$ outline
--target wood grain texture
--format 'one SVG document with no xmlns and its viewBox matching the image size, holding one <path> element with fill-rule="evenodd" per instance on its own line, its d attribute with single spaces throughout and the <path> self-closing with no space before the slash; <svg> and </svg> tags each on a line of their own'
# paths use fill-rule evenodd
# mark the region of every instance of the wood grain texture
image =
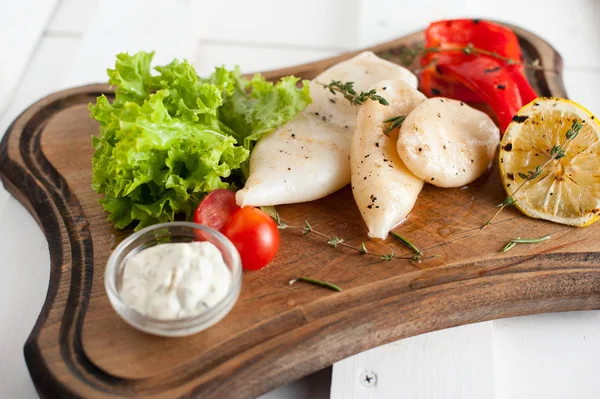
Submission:
<svg viewBox="0 0 600 399">
<path fill-rule="evenodd" d="M 100 129 L 90 117 L 86 105 L 102 93 L 112 95 L 107 85 L 90 85 L 53 94 L 27 109 L 8 130 L 0 146 L 0 171 L 4 184 L 31 212 L 47 236 L 51 257 L 51 275 L 46 303 L 24 349 L 27 364 L 40 395 L 50 397 L 172 397 L 235 398 L 252 397 L 362 351 L 402 338 L 444 328 L 503 317 L 537 313 L 600 308 L 600 233 L 596 227 L 577 229 L 526 218 L 514 210 L 507 210 L 490 229 L 478 230 L 504 196 L 495 165 L 486 176 L 465 189 L 442 189 L 426 186 L 407 222 L 396 230 L 439 258 L 417 266 L 405 260 L 386 262 L 357 255 L 342 248 L 331 248 L 314 236 L 303 237 L 293 230 L 282 231 L 282 247 L 272 266 L 257 272 L 245 273 L 240 298 L 230 314 L 216 326 L 189 338 L 167 339 L 143 334 L 125 324 L 111 308 L 103 286 L 104 265 L 113 247 L 131 231 L 116 231 L 110 226 L 90 186 L 92 150 L 90 136 Z M 300 226 L 307 218 L 317 230 L 341 236 L 354 245 L 367 240 L 366 230 L 348 187 L 320 201 L 278 207 L 283 220 Z M 529 77 L 541 95 L 567 96 L 561 83 L 561 58 L 547 43 L 525 31 L 515 28 L 528 59 L 540 58 L 543 65 L 558 72 L 538 71 Z M 292 74 L 309 79 L 330 65 L 351 56 L 352 52 L 324 61 L 267 73 L 269 78 Z M 508 240 L 517 236 L 539 236 L 551 233 L 553 239 L 537 246 L 521 246 L 504 255 L 498 252 Z M 338 293 L 307 285 L 287 285 L 290 279 L 301 275 L 333 281 L 345 289 Z M 394 49 L 420 41 L 422 32 L 375 47 L 376 52 L 394 55 Z M 373 251 L 406 254 L 406 250 L 393 241 L 369 240 L 366 245 Z"/>
</svg>

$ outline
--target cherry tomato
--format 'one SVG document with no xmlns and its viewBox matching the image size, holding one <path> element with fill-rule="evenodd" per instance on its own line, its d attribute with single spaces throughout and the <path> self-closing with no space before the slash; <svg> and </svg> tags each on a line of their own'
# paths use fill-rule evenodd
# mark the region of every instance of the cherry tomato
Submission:
<svg viewBox="0 0 600 399">
<path fill-rule="evenodd" d="M 275 256 L 279 248 L 280 242 L 280 235 L 276 224 L 271 217 L 259 209 L 252 207 L 243 207 L 234 212 L 231 216 L 227 224 L 223 227 L 222 233 L 233 243 L 240 253 L 243 268 L 247 270 L 259 270 L 268 264 Z"/>
<path fill-rule="evenodd" d="M 218 231 L 221 231 L 223 227 L 228 221 L 232 213 L 241 208 L 236 204 L 235 195 L 232 191 L 225 189 L 218 189 L 209 193 L 201 202 L 198 206 L 194 214 L 194 222 L 214 229 Z"/>
</svg>

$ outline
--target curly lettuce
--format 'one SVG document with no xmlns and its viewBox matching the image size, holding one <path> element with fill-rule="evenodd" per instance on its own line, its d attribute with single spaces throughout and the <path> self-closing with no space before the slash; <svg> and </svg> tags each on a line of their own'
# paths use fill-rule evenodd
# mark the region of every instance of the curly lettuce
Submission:
<svg viewBox="0 0 600 399">
<path fill-rule="evenodd" d="M 121 229 L 135 223 L 136 230 L 158 222 L 173 221 L 178 214 L 188 218 L 205 194 L 218 188 L 232 188 L 232 175 L 239 172 L 242 165 L 246 165 L 252 145 L 264 135 L 287 122 L 304 109 L 311 101 L 307 81 L 297 88 L 298 78 L 286 77 L 276 84 L 266 82 L 262 76 L 256 75 L 250 80 L 243 78 L 238 69 L 231 71 L 218 67 L 209 78 L 200 78 L 189 62 L 175 60 L 167 65 L 154 68 L 157 74 L 152 74 L 151 65 L 153 53 L 140 52 L 133 55 L 119 54 L 114 69 L 108 69 L 109 83 L 115 87 L 115 99 L 111 104 L 104 94 L 89 106 L 92 117 L 100 123 L 100 137 L 93 137 L 92 186 L 95 191 L 105 196 L 98 201 L 109 214 L 108 220 Z"/>
</svg>

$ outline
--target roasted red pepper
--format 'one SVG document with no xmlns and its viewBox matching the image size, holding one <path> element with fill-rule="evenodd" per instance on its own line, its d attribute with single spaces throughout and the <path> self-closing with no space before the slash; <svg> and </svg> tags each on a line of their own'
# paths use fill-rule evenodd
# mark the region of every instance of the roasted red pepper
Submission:
<svg viewBox="0 0 600 399">
<path fill-rule="evenodd" d="M 431 50 L 420 60 L 424 68 L 421 77 L 421 89 L 429 96 L 444 96 L 472 103 L 485 102 L 494 110 L 503 130 L 507 127 L 513 115 L 525 104 L 536 98 L 536 94 L 527 81 L 523 73 L 524 69 L 522 64 L 508 63 L 506 58 L 521 63 L 523 58 L 516 35 L 510 29 L 486 21 L 464 19 L 434 22 L 426 30 L 425 48 Z M 488 53 L 483 55 L 481 51 Z"/>
</svg>

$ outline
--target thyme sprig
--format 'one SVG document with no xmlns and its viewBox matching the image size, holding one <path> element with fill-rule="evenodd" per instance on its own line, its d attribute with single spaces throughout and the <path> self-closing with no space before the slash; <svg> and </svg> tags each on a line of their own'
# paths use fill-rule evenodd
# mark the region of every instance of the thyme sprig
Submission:
<svg viewBox="0 0 600 399">
<path fill-rule="evenodd" d="M 328 84 L 320 83 L 324 88 L 329 90 L 333 94 L 339 93 L 353 105 L 360 105 L 369 99 L 376 101 L 385 106 L 389 105 L 388 101 L 377 93 L 376 89 L 371 89 L 370 91 L 357 93 L 354 88 L 354 82 L 344 82 L 333 80 Z"/>
<path fill-rule="evenodd" d="M 272 206 L 266 207 L 260 207 L 266 213 L 273 218 L 277 225 L 278 229 L 282 230 L 287 229 L 296 229 L 302 231 L 302 235 L 313 234 L 326 240 L 327 244 L 333 247 L 342 246 L 353 250 L 357 252 L 361 255 L 366 255 L 373 256 L 385 261 L 390 261 L 394 259 L 404 259 L 414 261 L 419 263 L 423 260 L 435 258 L 437 256 L 432 256 L 423 258 L 423 252 L 417 249 L 410 241 L 392 232 L 389 233 L 396 238 L 401 237 L 400 241 L 411 249 L 416 254 L 411 256 L 400 256 L 392 252 L 385 254 L 376 253 L 368 250 L 364 242 L 358 247 L 346 243 L 344 239 L 336 235 L 331 236 L 314 229 L 310 223 L 306 220 L 304 226 L 296 226 L 290 225 L 283 221 L 276 210 Z"/>
<path fill-rule="evenodd" d="M 512 248 L 517 244 L 533 244 L 540 243 L 544 241 L 548 240 L 552 237 L 549 235 L 539 238 L 531 238 L 527 239 L 517 238 L 513 239 L 507 243 L 505 247 L 500 251 L 502 252 L 506 252 Z"/>
<path fill-rule="evenodd" d="M 293 279 L 289 281 L 289 285 L 292 285 L 298 281 L 320 286 L 326 288 L 339 292 L 342 292 L 342 289 L 338 286 L 332 283 L 327 282 L 310 278 L 303 277 L 299 277 Z"/>
<path fill-rule="evenodd" d="M 566 146 L 577 137 L 585 122 L 580 122 L 576 119 L 566 133 L 565 138 L 562 144 L 553 146 L 550 152 L 550 158 L 544 163 L 539 165 L 533 170 L 531 170 L 526 173 L 518 172 L 518 176 L 525 180 L 499 205 L 497 212 L 480 228 L 483 229 L 488 225 L 492 224 L 493 220 L 508 206 L 514 205 L 517 201 L 515 195 L 528 183 L 538 178 L 549 164 L 566 156 Z"/>
<path fill-rule="evenodd" d="M 408 116 L 404 115 L 394 117 L 384 120 L 385 123 L 391 123 L 387 130 L 383 133 L 386 134 L 386 135 L 394 129 L 400 127 L 406 118 Z"/>
<path fill-rule="evenodd" d="M 482 55 L 489 56 L 504 62 L 509 65 L 521 65 L 526 68 L 534 70 L 543 70 L 557 72 L 552 69 L 547 69 L 542 66 L 539 59 L 535 59 L 533 62 L 529 63 L 503 56 L 495 52 L 475 47 L 473 43 L 469 43 L 465 46 L 447 47 L 425 47 L 421 44 L 401 48 L 397 51 L 392 51 L 382 54 L 382 57 L 389 59 L 397 56 L 403 66 L 411 66 L 421 57 L 430 53 L 457 52 L 461 52 L 467 55 Z M 434 59 L 431 64 L 436 64 Z"/>
</svg>

